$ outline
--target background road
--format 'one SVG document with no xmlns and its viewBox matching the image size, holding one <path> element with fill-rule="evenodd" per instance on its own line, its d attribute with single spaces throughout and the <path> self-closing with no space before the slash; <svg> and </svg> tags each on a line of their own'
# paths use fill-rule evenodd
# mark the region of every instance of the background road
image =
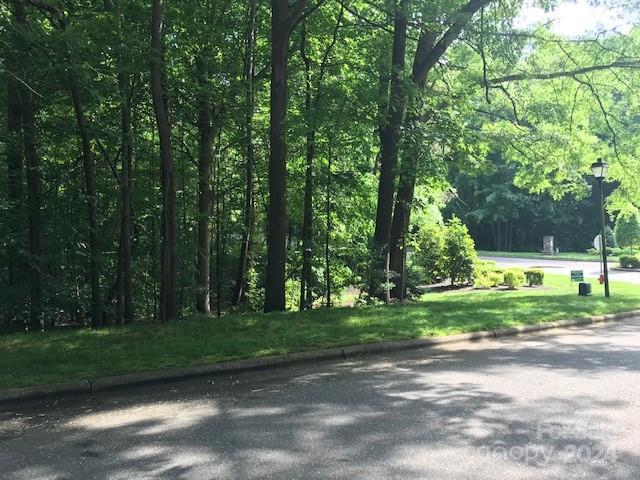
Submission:
<svg viewBox="0 0 640 480">
<path fill-rule="evenodd" d="M 212 377 L 139 390 L 114 393 L 91 400 L 74 399 L 48 405 L 24 405 L 0 413 L 0 476 L 4 479 L 176 478 L 371 479 L 559 479 L 640 479 L 640 319 L 579 329 L 556 330 L 542 335 L 475 342 L 291 369 L 270 370 L 232 377 Z"/>
<path fill-rule="evenodd" d="M 598 278 L 601 272 L 600 263 L 596 262 L 561 260 L 529 259 L 524 259 L 500 257 L 482 257 L 482 259 L 495 261 L 499 265 L 508 267 L 537 268 L 541 268 L 544 272 L 566 275 L 569 280 L 571 270 L 583 270 L 586 277 Z M 634 283 L 640 283 L 640 272 L 628 272 L 616 270 L 612 270 L 611 267 L 617 267 L 617 262 L 609 262 L 609 275 L 611 280 L 616 280 Z M 593 286 L 595 291 L 596 286 L 595 283 Z"/>
</svg>

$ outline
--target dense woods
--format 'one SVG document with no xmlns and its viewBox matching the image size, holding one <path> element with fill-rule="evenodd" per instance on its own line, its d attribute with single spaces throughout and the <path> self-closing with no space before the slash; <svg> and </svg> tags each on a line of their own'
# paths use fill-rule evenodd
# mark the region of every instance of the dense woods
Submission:
<svg viewBox="0 0 640 480">
<path fill-rule="evenodd" d="M 275 311 L 331 306 L 347 286 L 358 289 L 365 299 L 387 301 L 405 296 L 406 249 L 419 230 L 442 215 L 462 218 L 480 246 L 499 249 L 536 248 L 545 229 L 570 248 L 585 249 L 597 231 L 588 167 L 599 156 L 611 163 L 607 205 L 611 218 L 640 206 L 638 167 L 640 30 L 587 32 L 577 38 L 562 37 L 544 25 L 518 26 L 523 6 L 520 0 L 271 0 L 138 1 L 12 0 L 0 2 L 0 80 L 3 84 L 0 117 L 0 290 L 0 329 L 37 330 L 58 325 L 113 325 L 139 321 L 174 321 L 194 313 L 220 316 L 231 309 Z M 614 7 L 635 15 L 633 4 Z"/>
</svg>

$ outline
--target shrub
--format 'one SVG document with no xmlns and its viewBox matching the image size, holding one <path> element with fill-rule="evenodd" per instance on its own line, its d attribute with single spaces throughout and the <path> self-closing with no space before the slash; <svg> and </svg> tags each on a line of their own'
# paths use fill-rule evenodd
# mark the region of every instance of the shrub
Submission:
<svg viewBox="0 0 640 480">
<path fill-rule="evenodd" d="M 637 209 L 631 207 L 622 210 L 618 215 L 616 219 L 616 223 L 614 232 L 617 245 L 624 248 L 632 248 L 636 245 L 640 244 L 640 215 Z"/>
<path fill-rule="evenodd" d="M 525 272 L 521 269 L 516 268 L 513 268 L 505 270 L 504 275 L 504 284 L 510 289 L 516 289 L 519 287 L 524 286 L 525 282 Z"/>
<path fill-rule="evenodd" d="M 416 281 L 430 284 L 434 283 L 444 277 L 444 264 L 445 226 L 440 223 L 422 225 L 416 239 L 415 252 L 410 261 L 411 268 L 416 270 Z"/>
<path fill-rule="evenodd" d="M 619 257 L 620 265 L 623 268 L 632 269 L 636 269 L 640 268 L 640 257 L 632 255 L 624 255 Z"/>
<path fill-rule="evenodd" d="M 473 267 L 473 285 L 478 288 L 488 288 L 495 287 L 503 283 L 503 276 L 501 271 L 498 271 L 495 261 L 487 261 L 477 260 Z"/>
<path fill-rule="evenodd" d="M 534 286 L 539 286 L 543 285 L 544 277 L 544 272 L 539 269 L 530 269 L 525 271 L 526 280 L 528 285 L 533 287 Z"/>
<path fill-rule="evenodd" d="M 463 283 L 471 283 L 473 279 L 473 267 L 474 263 L 477 259 L 477 255 L 474 242 L 470 235 L 466 226 L 458 218 L 454 216 L 447 222 L 445 230 L 444 264 L 444 268 L 447 275 L 451 280 L 452 285 Z"/>
<path fill-rule="evenodd" d="M 491 282 L 491 286 L 494 287 L 501 285 L 504 283 L 504 275 L 502 272 L 496 271 L 492 271 L 494 272 L 489 272 L 488 277 L 489 281 Z"/>
<path fill-rule="evenodd" d="M 487 289 L 493 287 L 492 281 L 487 274 L 474 272 L 473 279 L 473 284 L 475 288 L 482 289 Z"/>
</svg>

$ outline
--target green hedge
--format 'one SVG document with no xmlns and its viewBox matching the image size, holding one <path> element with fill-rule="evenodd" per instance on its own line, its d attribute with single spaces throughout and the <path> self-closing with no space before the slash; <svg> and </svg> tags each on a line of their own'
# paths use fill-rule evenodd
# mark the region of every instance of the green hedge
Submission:
<svg viewBox="0 0 640 480">
<path fill-rule="evenodd" d="M 528 285 L 533 287 L 534 286 L 539 286 L 543 285 L 544 279 L 544 272 L 539 269 L 530 269 L 525 271 L 526 280 Z"/>
<path fill-rule="evenodd" d="M 624 255 L 619 257 L 620 266 L 623 268 L 632 269 L 636 269 L 640 268 L 640 257 L 636 255 Z"/>
</svg>

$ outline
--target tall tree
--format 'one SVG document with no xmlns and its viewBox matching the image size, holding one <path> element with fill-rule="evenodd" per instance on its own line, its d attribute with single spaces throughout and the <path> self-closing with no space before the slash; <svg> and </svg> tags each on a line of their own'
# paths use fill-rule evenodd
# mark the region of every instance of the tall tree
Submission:
<svg viewBox="0 0 640 480">
<path fill-rule="evenodd" d="M 257 6 L 257 0 L 248 0 L 248 21 L 245 42 L 245 49 L 243 78 L 245 86 L 245 126 L 246 148 L 245 183 L 245 193 L 243 217 L 243 227 L 238 269 L 232 301 L 232 306 L 239 306 L 247 286 L 247 273 L 249 266 L 251 245 L 253 240 L 255 222 L 254 205 L 254 164 L 255 160 L 254 143 L 254 120 L 255 98 L 254 86 L 255 66 L 255 53 Z"/>
<path fill-rule="evenodd" d="M 314 161 L 316 153 L 316 141 L 318 125 L 317 116 L 323 94 L 323 81 L 327 72 L 331 53 L 338 39 L 338 32 L 345 9 L 341 8 L 329 43 L 323 53 L 316 73 L 312 72 L 314 60 L 307 53 L 307 37 L 306 24 L 302 26 L 300 52 L 304 63 L 305 93 L 305 113 L 307 124 L 305 155 L 305 182 L 303 212 L 302 243 L 303 254 L 302 263 L 300 294 L 300 310 L 310 309 L 313 303 L 312 274 L 312 266 L 314 251 L 313 203 L 314 195 Z"/>
<path fill-rule="evenodd" d="M 102 307 L 100 289 L 100 250 L 98 236 L 98 229 L 96 197 L 96 186 L 94 170 L 94 162 L 91 150 L 91 143 L 89 129 L 85 115 L 79 87 L 73 71 L 69 83 L 69 87 L 74 108 L 81 146 L 82 158 L 88 214 L 90 266 L 91 308 L 91 322 L 93 327 L 98 327 L 102 325 Z"/>
<path fill-rule="evenodd" d="M 161 279 L 159 316 L 161 321 L 165 322 L 179 319 L 177 296 L 178 289 L 177 280 L 177 228 L 176 205 L 176 187 L 171 144 L 171 127 L 169 115 L 169 101 L 164 84 L 165 67 L 164 52 L 164 0 L 153 0 L 152 5 L 151 32 L 151 91 L 160 147 L 162 199 L 163 199 L 162 220 L 162 228 Z"/>
<path fill-rule="evenodd" d="M 104 0 L 106 10 L 111 13 L 116 27 L 115 35 L 116 39 L 115 58 L 120 108 L 120 173 L 119 177 L 120 199 L 120 232 L 119 239 L 116 287 L 117 291 L 116 320 L 119 324 L 132 322 L 134 316 L 132 260 L 132 244 L 131 172 L 133 157 L 133 138 L 131 114 L 132 110 L 131 100 L 132 90 L 131 75 L 128 70 L 127 51 L 126 52 L 124 16 L 122 13 L 120 0 Z"/>
<path fill-rule="evenodd" d="M 26 82 L 27 75 L 19 84 L 18 90 L 22 111 L 22 132 L 26 170 L 27 198 L 27 212 L 29 231 L 29 251 L 28 264 L 30 291 L 29 330 L 38 331 L 43 327 L 43 287 L 41 263 L 42 259 L 42 185 L 39 159 L 36 147 L 36 109 L 33 96 L 33 90 Z M 28 32 L 28 23 L 26 11 L 23 2 L 19 0 L 12 0 L 14 21 L 22 33 Z M 24 45 L 28 45 L 28 42 L 20 42 Z"/>
<path fill-rule="evenodd" d="M 24 8 L 21 3 L 13 1 L 13 15 L 16 22 L 16 28 L 11 37 L 11 43 L 14 54 L 7 59 L 9 66 L 7 78 L 7 111 L 6 115 L 7 125 L 6 157 L 7 167 L 7 197 L 9 237 L 8 265 L 9 269 L 8 286 L 17 286 L 21 275 L 19 264 L 20 255 L 21 220 L 24 204 L 24 190 L 23 186 L 24 164 L 24 147 L 22 135 L 22 112 L 20 80 L 19 75 L 20 69 L 18 54 L 22 42 L 19 27 L 24 21 Z"/>
<path fill-rule="evenodd" d="M 267 235 L 267 257 L 264 311 L 285 311 L 285 290 L 287 215 L 286 208 L 286 181 L 287 149 L 285 125 L 288 95 L 287 83 L 288 77 L 289 40 L 291 32 L 303 14 L 307 0 L 297 0 L 290 6 L 288 0 L 272 0 L 271 63 L 270 134 L 269 181 L 269 195 Z M 323 0 L 319 0 L 314 8 L 318 7 Z"/>
<path fill-rule="evenodd" d="M 411 79 L 417 96 L 410 112 L 405 119 L 407 134 L 411 134 L 419 120 L 423 102 L 420 96 L 424 94 L 424 90 L 428 74 L 447 51 L 453 42 L 457 40 L 465 27 L 470 23 L 474 16 L 480 9 L 489 4 L 492 0 L 471 0 L 449 16 L 449 26 L 442 32 L 427 29 L 421 32 L 414 57 Z M 417 174 L 417 156 L 415 151 L 410 151 L 403 160 L 400 176 L 391 226 L 389 242 L 390 252 L 389 256 L 390 268 L 396 279 L 394 293 L 395 297 L 404 298 L 404 292 L 400 286 L 405 275 L 404 268 L 403 238 L 406 234 Z M 395 143 L 392 147 L 396 155 L 398 151 L 399 137 L 394 137 Z"/>
<path fill-rule="evenodd" d="M 386 123 L 380 134 L 381 147 L 380 168 L 375 230 L 373 242 L 370 287 L 370 294 L 389 301 L 389 291 L 386 286 L 381 289 L 381 284 L 388 284 L 389 252 L 389 247 L 398 154 L 397 146 L 405 110 L 406 98 L 404 83 L 404 74 L 406 47 L 407 25 L 407 0 L 401 0 L 395 5 L 394 16 L 394 26 L 391 68 L 390 93 Z"/>
<path fill-rule="evenodd" d="M 198 168 L 198 228 L 197 251 L 197 262 L 196 273 L 198 288 L 196 296 L 196 308 L 198 312 L 208 315 L 211 313 L 210 294 L 210 263 L 211 247 L 210 243 L 211 235 L 210 221 L 211 211 L 211 187 L 213 130 L 211 108 L 211 101 L 206 80 L 206 65 L 204 60 L 200 55 L 196 60 L 196 65 L 198 81 L 198 119 L 199 141 Z"/>
</svg>

